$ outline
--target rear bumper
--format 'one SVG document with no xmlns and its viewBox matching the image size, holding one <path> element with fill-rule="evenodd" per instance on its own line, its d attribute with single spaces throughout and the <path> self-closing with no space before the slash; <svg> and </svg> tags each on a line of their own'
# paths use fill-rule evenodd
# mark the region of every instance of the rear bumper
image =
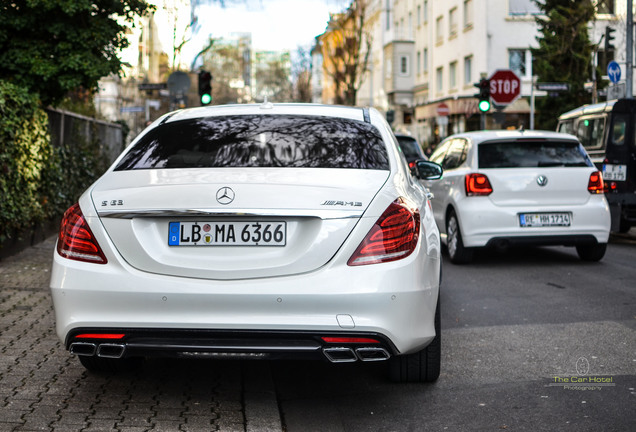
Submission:
<svg viewBox="0 0 636 432">
<path fill-rule="evenodd" d="M 202 332 L 203 347 L 208 346 L 214 351 L 217 334 L 247 337 L 245 343 L 253 343 L 253 334 L 280 335 L 378 334 L 386 342 L 385 347 L 390 354 L 404 354 L 422 349 L 432 341 L 435 335 L 434 322 L 440 279 L 440 259 L 429 256 L 418 247 L 418 252 L 404 259 L 390 263 L 356 267 L 332 264 L 312 273 L 285 277 L 223 281 L 164 276 L 138 271 L 122 261 L 112 259 L 104 266 L 64 259 L 55 253 L 50 286 L 54 305 L 57 333 L 68 349 L 74 334 L 87 329 L 109 333 L 120 329 L 133 332 L 130 340 L 126 340 L 126 352 L 134 354 L 136 350 L 170 354 L 173 339 L 179 344 L 183 337 L 186 345 L 198 340 L 195 334 Z M 272 357 L 277 351 L 270 347 L 291 340 L 287 335 L 277 342 L 264 351 Z M 305 353 L 303 348 L 290 350 L 292 354 Z M 151 343 L 146 344 L 145 335 L 150 335 Z M 173 332 L 179 336 L 163 338 Z M 304 341 L 314 339 L 303 336 Z"/>
<path fill-rule="evenodd" d="M 589 202 L 584 205 L 574 206 L 544 206 L 504 207 L 496 206 L 487 199 L 466 199 L 459 203 L 460 209 L 458 216 L 464 245 L 468 247 L 481 247 L 504 240 L 519 245 L 559 245 L 574 246 L 580 244 L 586 244 L 607 243 L 609 238 L 610 224 L 611 220 L 609 207 L 603 196 L 590 196 Z M 519 220 L 519 214 L 533 212 L 549 213 L 567 212 L 571 214 L 571 225 L 567 227 L 529 227 L 521 228 Z"/>
<path fill-rule="evenodd" d="M 540 236 L 519 236 L 497 237 L 490 239 L 486 245 L 488 247 L 524 246 L 576 246 L 593 245 L 598 244 L 597 238 L 592 235 L 544 235 Z"/>
<path fill-rule="evenodd" d="M 311 360 L 326 359 L 332 362 L 377 361 L 386 360 L 397 353 L 395 346 L 383 335 L 372 333 L 349 332 L 343 333 L 307 332 L 280 332 L 212 331 L 196 329 L 160 329 L 114 328 L 105 329 L 93 328 L 79 328 L 72 331 L 67 337 L 66 346 L 72 354 L 86 356 L 95 356 L 109 358 L 156 357 L 204 358 L 219 359 L 304 359 Z M 115 339 L 98 337 L 106 333 L 116 333 L 122 337 Z M 335 336 L 340 339 L 333 341 L 322 339 Z"/>
</svg>

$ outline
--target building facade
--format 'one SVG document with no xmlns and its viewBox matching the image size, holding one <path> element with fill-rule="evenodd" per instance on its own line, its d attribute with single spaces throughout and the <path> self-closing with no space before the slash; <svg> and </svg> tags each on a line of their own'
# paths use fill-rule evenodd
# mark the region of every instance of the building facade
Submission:
<svg viewBox="0 0 636 432">
<path fill-rule="evenodd" d="M 533 89 L 532 55 L 531 48 L 537 47 L 538 30 L 535 18 L 540 11 L 533 0 L 356 0 L 367 1 L 366 31 L 372 41 L 371 55 L 365 78 L 357 94 L 357 104 L 373 106 L 393 117 L 392 125 L 395 130 L 412 134 L 426 147 L 433 146 L 447 135 L 481 128 L 481 117 L 477 105 L 475 83 L 501 69 L 512 69 L 521 80 L 521 97 L 503 109 L 492 108 L 486 116 L 486 128 L 491 129 L 530 127 L 532 97 L 542 97 L 546 94 Z M 608 25 L 615 30 L 615 60 L 625 69 L 625 30 L 626 0 L 598 2 L 596 20 L 590 24 L 590 40 L 597 44 Z M 598 64 L 605 58 L 601 42 Z M 449 115 L 440 115 L 440 106 L 444 106 Z"/>
</svg>

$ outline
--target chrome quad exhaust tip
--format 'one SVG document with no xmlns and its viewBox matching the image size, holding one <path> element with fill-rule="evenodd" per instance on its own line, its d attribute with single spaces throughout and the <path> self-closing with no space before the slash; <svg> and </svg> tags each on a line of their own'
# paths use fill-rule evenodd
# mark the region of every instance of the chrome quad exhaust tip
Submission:
<svg viewBox="0 0 636 432">
<path fill-rule="evenodd" d="M 70 345 L 69 350 L 71 354 L 82 356 L 96 356 L 104 358 L 119 358 L 123 357 L 126 347 L 122 344 L 110 344 L 108 343 L 98 344 L 87 342 L 75 342 Z"/>
<path fill-rule="evenodd" d="M 120 358 L 124 355 L 125 349 L 125 345 L 121 344 L 111 344 L 105 343 L 99 345 L 97 351 L 97 356 L 104 358 Z"/>
<path fill-rule="evenodd" d="M 357 357 L 362 361 L 382 361 L 390 359 L 390 355 L 386 349 L 379 347 L 362 347 L 355 350 Z"/>
<path fill-rule="evenodd" d="M 328 348 L 323 348 L 323 353 L 328 360 L 333 363 L 344 363 L 353 362 L 357 361 L 357 357 L 353 349 L 348 347 L 330 347 Z"/>
<path fill-rule="evenodd" d="M 359 360 L 365 362 L 388 360 L 391 356 L 389 352 L 385 348 L 379 347 L 360 347 L 355 349 L 348 347 L 329 347 L 327 348 L 323 348 L 323 353 L 328 360 L 333 363 L 341 363 L 354 362 Z"/>
<path fill-rule="evenodd" d="M 93 343 L 83 342 L 75 342 L 70 345 L 69 350 L 71 354 L 83 356 L 95 356 L 97 349 L 97 345 Z"/>
</svg>

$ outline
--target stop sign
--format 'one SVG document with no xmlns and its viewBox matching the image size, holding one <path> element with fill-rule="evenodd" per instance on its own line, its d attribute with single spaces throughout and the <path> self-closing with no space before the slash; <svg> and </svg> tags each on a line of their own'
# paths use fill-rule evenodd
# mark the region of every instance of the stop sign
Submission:
<svg viewBox="0 0 636 432">
<path fill-rule="evenodd" d="M 520 96 L 521 90 L 521 82 L 518 76 L 511 70 L 505 70 L 501 69 L 494 72 L 489 79 L 490 83 L 490 92 L 491 98 L 494 104 L 502 106 L 510 104 Z"/>
</svg>

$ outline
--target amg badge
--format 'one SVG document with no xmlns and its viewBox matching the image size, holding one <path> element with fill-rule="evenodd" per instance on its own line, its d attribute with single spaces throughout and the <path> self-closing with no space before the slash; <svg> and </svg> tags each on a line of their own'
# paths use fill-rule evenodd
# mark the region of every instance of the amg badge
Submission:
<svg viewBox="0 0 636 432">
<path fill-rule="evenodd" d="M 343 206 L 362 207 L 362 202 L 345 201 L 326 200 L 319 205 L 328 206 Z"/>
</svg>

